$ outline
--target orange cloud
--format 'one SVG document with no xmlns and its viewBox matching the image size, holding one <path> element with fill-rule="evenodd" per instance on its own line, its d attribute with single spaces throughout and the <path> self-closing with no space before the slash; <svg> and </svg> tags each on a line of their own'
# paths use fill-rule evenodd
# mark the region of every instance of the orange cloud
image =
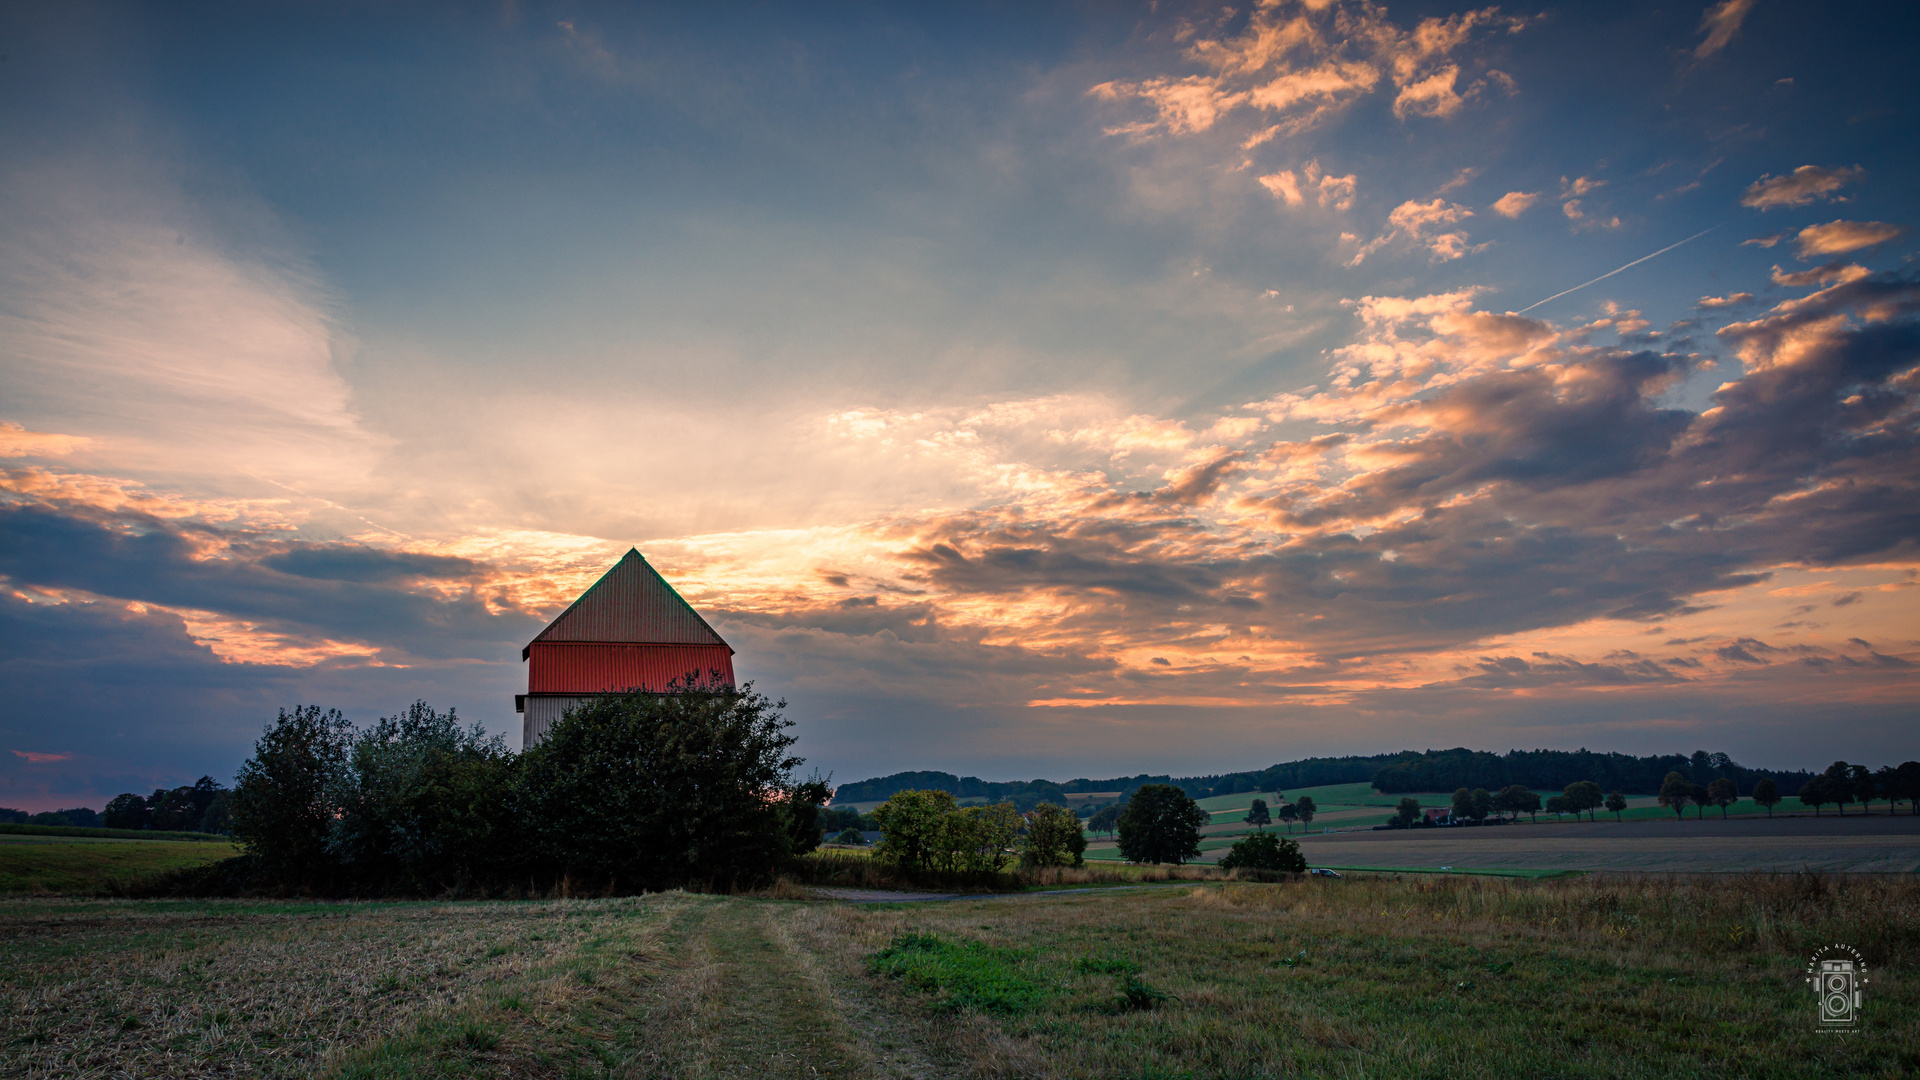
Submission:
<svg viewBox="0 0 1920 1080">
<path fill-rule="evenodd" d="M 1816 201 L 1842 198 L 1836 194 L 1844 186 L 1861 178 L 1865 170 L 1857 165 L 1847 168 L 1829 168 L 1807 164 L 1796 169 L 1792 173 L 1780 176 L 1766 175 L 1752 184 L 1742 195 L 1741 205 L 1764 211 L 1779 208 L 1803 206 Z"/>
<path fill-rule="evenodd" d="M 1906 234 L 1905 227 L 1882 222 L 1854 222 L 1836 220 L 1830 223 L 1811 225 L 1801 230 L 1797 237 L 1797 257 L 1806 260 L 1819 257 L 1842 254 L 1886 243 Z"/>
</svg>

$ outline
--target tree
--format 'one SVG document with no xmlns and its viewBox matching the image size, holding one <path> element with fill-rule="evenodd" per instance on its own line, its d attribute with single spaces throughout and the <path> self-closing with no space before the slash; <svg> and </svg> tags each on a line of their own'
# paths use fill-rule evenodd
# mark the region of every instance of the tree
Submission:
<svg viewBox="0 0 1920 1080">
<path fill-rule="evenodd" d="M 1246 823 L 1255 825 L 1256 829 L 1263 829 L 1265 825 L 1271 823 L 1271 816 L 1265 799 L 1255 798 L 1252 802 L 1248 813 L 1244 820 Z"/>
<path fill-rule="evenodd" d="M 1696 808 L 1697 818 L 1704 820 L 1704 809 L 1710 800 L 1707 785 L 1695 783 L 1692 787 L 1692 798 Z"/>
<path fill-rule="evenodd" d="M 1303 832 L 1307 831 L 1318 809 L 1310 796 L 1302 795 L 1295 803 L 1296 813 L 1302 824 Z"/>
<path fill-rule="evenodd" d="M 862 846 L 866 844 L 866 840 L 862 832 L 858 829 L 849 827 L 834 837 L 833 842 L 837 844 L 856 846 Z"/>
<path fill-rule="evenodd" d="M 1401 828 L 1409 828 L 1421 817 L 1421 808 L 1417 799 L 1412 797 L 1403 797 L 1400 801 L 1393 820 L 1394 825 Z"/>
<path fill-rule="evenodd" d="M 1136 790 L 1118 824 L 1120 852 L 1128 861 L 1138 863 L 1181 863 L 1199 854 L 1200 830 L 1210 822 L 1210 815 L 1180 789 L 1166 784 L 1147 784 Z"/>
<path fill-rule="evenodd" d="M 1566 786 L 1563 793 L 1568 800 L 1568 804 L 1576 815 L 1586 811 L 1592 821 L 1592 812 L 1602 806 L 1605 800 L 1604 795 L 1599 785 L 1591 781 L 1578 781 Z"/>
<path fill-rule="evenodd" d="M 1287 824 L 1290 832 L 1291 824 L 1299 819 L 1298 809 L 1294 803 L 1283 803 L 1280 808 L 1278 814 L 1280 820 Z"/>
<path fill-rule="evenodd" d="M 967 807 L 947 814 L 940 832 L 940 868 L 952 873 L 979 875 L 998 873 L 1012 857 L 1023 819 L 1010 800 L 991 805 Z"/>
<path fill-rule="evenodd" d="M 1111 837 L 1115 831 L 1122 809 L 1117 805 L 1108 805 L 1092 815 L 1086 824 L 1089 831 L 1106 833 Z"/>
<path fill-rule="evenodd" d="M 1820 814 L 1820 806 L 1833 802 L 1830 782 L 1825 776 L 1817 775 L 1804 782 L 1797 794 L 1798 801 L 1804 805 L 1813 807 L 1817 818 Z"/>
<path fill-rule="evenodd" d="M 1870 813 L 1870 803 L 1883 795 L 1879 788 L 1875 774 L 1866 765 L 1852 765 L 1849 769 L 1849 786 L 1855 797 L 1863 807 L 1863 816 Z"/>
<path fill-rule="evenodd" d="M 908 790 L 897 792 L 872 812 L 883 837 L 875 850 L 874 857 L 910 872 L 936 869 L 941 832 L 946 816 L 959 808 L 951 792 L 939 790 Z"/>
<path fill-rule="evenodd" d="M 1065 807 L 1050 803 L 1041 803 L 1025 815 L 1026 833 L 1021 854 L 1022 866 L 1032 867 L 1082 865 L 1085 846 L 1085 837 L 1079 818 Z"/>
<path fill-rule="evenodd" d="M 1751 796 L 1757 804 L 1766 807 L 1770 819 L 1773 814 L 1773 807 L 1781 801 L 1776 782 L 1770 778 L 1763 778 L 1756 783 Z"/>
<path fill-rule="evenodd" d="M 1537 815 L 1542 808 L 1542 801 L 1538 793 L 1522 785 L 1515 784 L 1503 789 L 1501 795 L 1516 816 L 1520 812 L 1527 812 L 1532 820 L 1537 822 Z"/>
<path fill-rule="evenodd" d="M 1520 784 L 1511 784 L 1501 789 L 1494 799 L 1496 809 L 1516 819 L 1519 812 L 1537 811 L 1539 807 L 1539 799 L 1531 790 Z"/>
<path fill-rule="evenodd" d="M 1707 787 L 1707 797 L 1710 802 L 1722 809 L 1723 819 L 1727 818 L 1727 807 L 1739 799 L 1736 783 L 1724 777 L 1712 781 Z"/>
<path fill-rule="evenodd" d="M 124 793 L 117 796 L 107 804 L 103 814 L 103 822 L 108 828 L 127 829 L 143 829 L 148 826 L 150 815 L 146 800 L 142 796 L 132 793 Z"/>
<path fill-rule="evenodd" d="M 1890 803 L 1890 814 L 1894 804 L 1902 798 L 1910 802 L 1910 813 L 1920 815 L 1920 762 L 1908 761 L 1896 767 L 1886 767 L 1881 770 L 1878 780 Z"/>
<path fill-rule="evenodd" d="M 1493 798 L 1485 788 L 1476 788 L 1471 793 L 1472 816 L 1476 822 L 1481 822 L 1493 812 Z"/>
<path fill-rule="evenodd" d="M 1450 806 L 1450 819 L 1453 824 L 1460 824 L 1472 819 L 1473 811 L 1472 791 L 1462 786 L 1453 793 Z"/>
<path fill-rule="evenodd" d="M 1673 809 L 1677 818 L 1683 817 L 1684 808 L 1693 800 L 1694 784 L 1676 770 L 1668 773 L 1659 790 L 1658 799 L 1660 805 Z"/>
<path fill-rule="evenodd" d="M 1557 821 L 1563 815 L 1574 811 L 1568 797 L 1563 794 L 1548 797 L 1545 802 L 1545 810 L 1555 816 Z"/>
<path fill-rule="evenodd" d="M 338 785 L 346 766 L 353 725 L 336 709 L 323 711 L 315 705 L 284 710 L 256 743 L 254 754 L 240 768 L 232 801 L 234 834 L 268 877 L 287 888 L 313 888 L 332 876 L 332 862 L 326 844 L 338 810 Z"/>
<path fill-rule="evenodd" d="M 1857 797 L 1853 781 L 1853 767 L 1843 761 L 1836 761 L 1822 774 L 1828 783 L 1827 789 L 1830 802 L 1835 804 L 1839 813 L 1844 817 L 1846 805 L 1855 801 Z"/>
<path fill-rule="evenodd" d="M 378 892 L 437 892 L 459 881 L 492 878 L 516 852 L 514 814 L 506 795 L 510 763 L 501 736 L 488 737 L 480 724 L 462 727 L 453 709 L 441 714 L 421 700 L 399 714 L 382 718 L 353 737 L 345 768 L 336 776 L 332 802 L 339 808 L 328 829 L 328 854 L 356 889 Z M 461 768 L 481 762 L 496 764 L 483 776 Z"/>
<path fill-rule="evenodd" d="M 1245 837 L 1235 842 L 1218 864 L 1221 869 L 1230 870 L 1244 868 L 1249 869 L 1300 873 L 1306 871 L 1307 865 L 1297 843 L 1288 838 L 1261 832 L 1253 836 Z"/>
<path fill-rule="evenodd" d="M 807 796 L 791 776 L 802 760 L 790 754 L 792 722 L 781 716 L 785 705 L 753 692 L 751 683 L 735 687 L 702 683 L 689 688 L 669 683 L 669 692 L 608 695 L 567 711 L 539 745 L 519 756 L 518 798 L 533 852 L 548 875 L 630 891 L 691 884 L 723 889 L 764 882 L 792 851 L 793 802 Z"/>
<path fill-rule="evenodd" d="M 1628 799 L 1617 790 L 1607 795 L 1603 806 L 1611 812 L 1615 812 L 1617 821 L 1622 820 L 1621 815 L 1628 805 Z"/>
</svg>

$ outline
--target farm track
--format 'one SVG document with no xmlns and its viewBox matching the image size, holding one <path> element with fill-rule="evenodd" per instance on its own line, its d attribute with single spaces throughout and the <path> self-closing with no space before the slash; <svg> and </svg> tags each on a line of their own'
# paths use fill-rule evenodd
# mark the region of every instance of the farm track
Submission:
<svg viewBox="0 0 1920 1080">
<path fill-rule="evenodd" d="M 792 905 L 734 902 L 685 896 L 676 901 L 657 939 L 658 951 L 623 959 L 595 983 L 600 991 L 589 1000 L 571 999 L 564 1030 L 529 1031 L 509 1039 L 530 1052 L 491 1062 L 507 1075 L 537 1074 L 567 1058 L 574 1074 L 591 1061 L 598 1075 L 628 1077 L 721 1078 L 741 1077 L 935 1080 L 950 1075 L 913 1036 L 914 1022 L 892 1014 L 874 995 L 861 972 L 832 962 L 796 924 L 805 909 Z"/>
</svg>

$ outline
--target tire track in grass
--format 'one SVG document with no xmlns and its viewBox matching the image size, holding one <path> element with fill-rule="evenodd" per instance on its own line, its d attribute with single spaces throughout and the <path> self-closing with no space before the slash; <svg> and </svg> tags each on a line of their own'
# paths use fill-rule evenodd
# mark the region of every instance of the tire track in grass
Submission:
<svg viewBox="0 0 1920 1080">
<path fill-rule="evenodd" d="M 850 1032 L 829 995 L 822 993 L 793 949 L 781 941 L 772 926 L 778 911 L 773 905 L 735 900 L 707 906 L 704 945 L 715 966 L 714 983 L 698 1010 L 709 1055 L 704 1072 L 710 1076 L 819 1077 L 862 1078 L 889 1075 Z"/>
</svg>

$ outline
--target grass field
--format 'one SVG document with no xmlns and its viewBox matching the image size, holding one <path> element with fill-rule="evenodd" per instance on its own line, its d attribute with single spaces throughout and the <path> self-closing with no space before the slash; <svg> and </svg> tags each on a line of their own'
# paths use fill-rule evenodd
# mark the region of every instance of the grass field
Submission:
<svg viewBox="0 0 1920 1080">
<path fill-rule="evenodd" d="M 1597 876 L 1538 881 L 1482 877 L 1354 877 L 1274 885 L 1186 884 L 905 904 L 864 904 L 667 894 L 629 899 L 439 904 L 0 900 L 0 1078 L 66 1075 L 412 1077 L 1064 1077 L 1816 1077 L 1916 1075 L 1920 1049 L 1908 1036 L 1920 1025 L 1920 883 L 1911 878 L 1752 877 L 1656 880 Z M 1801 974 L 1810 950 L 1836 941 L 1862 950 L 1871 974 L 1860 1032 L 1821 1037 Z"/>
<path fill-rule="evenodd" d="M 111 885 L 171 870 L 203 865 L 239 854 L 236 846 L 226 842 L 183 843 L 100 839 L 75 841 L 39 836 L 0 837 L 0 895 L 57 893 L 66 894 L 102 892 Z"/>
</svg>

